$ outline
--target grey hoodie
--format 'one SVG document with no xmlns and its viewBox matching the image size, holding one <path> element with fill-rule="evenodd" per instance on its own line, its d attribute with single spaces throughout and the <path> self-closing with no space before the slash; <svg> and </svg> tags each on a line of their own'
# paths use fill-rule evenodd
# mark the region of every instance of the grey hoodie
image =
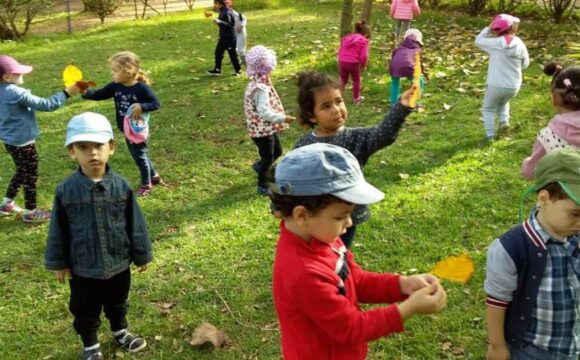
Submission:
<svg viewBox="0 0 580 360">
<path fill-rule="evenodd" d="M 489 27 L 485 27 L 477 36 L 475 40 L 475 45 L 489 54 L 489 61 L 487 79 L 487 85 L 504 88 L 515 89 L 519 89 L 522 82 L 522 70 L 528 67 L 529 63 L 529 57 L 527 49 L 523 42 L 519 37 L 515 36 L 507 37 L 509 36 L 489 37 L 490 31 Z"/>
</svg>

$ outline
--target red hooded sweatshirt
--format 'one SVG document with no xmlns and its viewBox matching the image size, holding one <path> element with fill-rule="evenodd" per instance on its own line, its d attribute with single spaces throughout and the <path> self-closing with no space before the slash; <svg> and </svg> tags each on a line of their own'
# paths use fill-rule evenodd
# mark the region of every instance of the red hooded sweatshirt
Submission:
<svg viewBox="0 0 580 360">
<path fill-rule="evenodd" d="M 323 359 L 344 360 L 365 359 L 367 352 L 367 342 L 397 332 L 404 331 L 403 320 L 396 305 L 393 305 L 362 311 L 358 303 L 391 303 L 405 300 L 400 290 L 399 275 L 373 273 L 364 271 L 356 264 L 352 255 L 338 238 L 330 245 L 313 238 L 309 243 L 287 230 L 282 222 L 274 263 L 273 286 L 274 299 L 281 330 L 283 356 L 285 360 Z M 339 274 L 344 275 L 344 261 L 348 265 L 347 276 L 343 279 Z"/>
</svg>

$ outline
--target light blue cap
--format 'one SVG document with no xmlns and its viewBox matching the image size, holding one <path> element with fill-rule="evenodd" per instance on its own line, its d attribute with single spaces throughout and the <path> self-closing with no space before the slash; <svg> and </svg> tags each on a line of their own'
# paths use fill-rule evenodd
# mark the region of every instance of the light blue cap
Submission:
<svg viewBox="0 0 580 360">
<path fill-rule="evenodd" d="M 112 128 L 110 123 L 104 115 L 92 112 L 86 112 L 75 116 L 68 122 L 66 136 L 65 147 L 73 143 L 85 141 L 103 144 L 107 143 L 114 138 Z"/>
<path fill-rule="evenodd" d="M 380 201 L 384 198 L 384 193 L 365 181 L 357 159 L 349 151 L 339 146 L 322 143 L 316 143 L 292 150 L 276 165 L 275 174 L 275 183 L 272 187 L 272 191 L 280 195 L 301 196 L 312 196 L 330 194 L 338 198 L 353 204 L 362 205 L 370 204 Z"/>
</svg>

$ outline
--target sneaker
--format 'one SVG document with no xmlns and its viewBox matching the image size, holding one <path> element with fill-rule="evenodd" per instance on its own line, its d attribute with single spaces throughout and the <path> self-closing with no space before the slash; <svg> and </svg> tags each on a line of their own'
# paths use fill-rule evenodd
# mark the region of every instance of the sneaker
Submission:
<svg viewBox="0 0 580 360">
<path fill-rule="evenodd" d="M 23 209 L 16 205 L 14 201 L 0 205 L 0 215 L 7 215 L 20 214 L 24 212 L 24 209 Z"/>
<path fill-rule="evenodd" d="M 157 174 L 151 178 L 151 183 L 153 186 L 162 185 L 162 186 L 166 184 L 165 183 L 162 178 L 161 178 L 159 174 Z"/>
<path fill-rule="evenodd" d="M 208 70 L 207 73 L 209 75 L 216 76 L 220 76 L 221 74 L 221 70 L 217 69 L 211 69 L 213 70 Z"/>
<path fill-rule="evenodd" d="M 151 184 L 149 185 L 142 185 L 136 190 L 135 191 L 136 196 L 139 197 L 144 197 L 150 194 L 152 190 L 152 186 Z"/>
<path fill-rule="evenodd" d="M 51 213 L 47 211 L 37 208 L 35 209 L 30 211 L 25 211 L 24 216 L 23 214 L 22 220 L 27 223 L 33 223 L 42 222 L 50 220 L 51 216 Z"/>
<path fill-rule="evenodd" d="M 487 143 L 491 143 L 495 141 L 496 139 L 496 137 L 494 136 L 486 136 L 485 140 L 486 140 Z"/>
<path fill-rule="evenodd" d="M 129 352 L 133 353 L 141 350 L 145 348 L 147 344 L 145 340 L 141 337 L 126 330 L 124 333 L 114 337 L 115 342 Z"/>
<path fill-rule="evenodd" d="M 509 123 L 505 122 L 500 122 L 499 129 L 501 131 L 507 131 L 510 127 Z"/>
<path fill-rule="evenodd" d="M 233 76 L 238 77 L 242 75 L 241 71 L 238 71 L 234 72 Z"/>
<path fill-rule="evenodd" d="M 269 190 L 267 186 L 262 186 L 258 185 L 257 188 L 257 192 L 259 195 L 263 195 L 265 196 L 269 195 Z"/>
<path fill-rule="evenodd" d="M 360 105 L 364 99 L 364 98 L 365 97 L 361 96 L 355 99 L 353 99 L 353 104 L 356 105 Z"/>
<path fill-rule="evenodd" d="M 251 167 L 252 167 L 253 170 L 257 173 L 259 173 L 260 167 L 260 160 L 258 160 L 254 162 Z"/>
<path fill-rule="evenodd" d="M 96 348 L 97 349 L 84 350 L 81 356 L 81 360 L 100 360 L 104 359 L 100 347 Z"/>
</svg>

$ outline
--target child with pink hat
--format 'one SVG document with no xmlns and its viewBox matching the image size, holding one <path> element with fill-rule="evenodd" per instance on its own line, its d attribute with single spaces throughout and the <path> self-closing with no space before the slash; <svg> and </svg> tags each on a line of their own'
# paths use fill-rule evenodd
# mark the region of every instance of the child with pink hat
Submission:
<svg viewBox="0 0 580 360">
<path fill-rule="evenodd" d="M 522 83 L 522 70 L 529 66 L 529 57 L 527 49 L 522 40 L 516 36 L 520 20 L 516 17 L 506 14 L 500 14 L 495 17 L 489 26 L 485 27 L 477 36 L 475 40 L 475 45 L 489 54 L 489 61 L 487 77 L 487 85 L 482 110 L 482 114 L 487 141 L 494 141 L 496 136 L 495 119 L 496 113 L 499 117 L 501 130 L 508 130 L 510 117 L 509 108 L 509 102 L 518 92 Z"/>
<path fill-rule="evenodd" d="M 36 184 L 38 177 L 38 167 L 39 159 L 35 144 L 40 132 L 37 124 L 35 111 L 53 111 L 63 106 L 69 97 L 78 93 L 80 89 L 75 85 L 57 92 L 50 97 L 44 98 L 32 95 L 30 91 L 21 87 L 23 83 L 23 75 L 27 74 L 34 70 L 32 66 L 21 64 L 11 56 L 5 55 L 0 55 L 0 140 L 14 161 L 16 172 L 10 181 L 4 198 L 0 202 L 0 215 L 23 214 L 22 218 L 24 222 L 42 222 L 50 219 L 50 212 L 37 208 Z M 14 201 L 21 187 L 24 192 L 25 209 L 20 208 Z"/>
<path fill-rule="evenodd" d="M 248 51 L 246 58 L 247 73 L 249 78 L 249 82 L 246 88 L 244 96 L 244 105 L 247 129 L 250 137 L 257 146 L 260 159 L 251 166 L 258 175 L 258 183 L 257 192 L 261 195 L 267 195 L 268 191 L 266 179 L 266 173 L 272 164 L 282 153 L 282 146 L 278 134 L 288 128 L 288 123 L 292 122 L 295 118 L 286 114 L 280 99 L 270 79 L 271 72 L 276 68 L 277 62 L 275 52 L 261 45 L 256 45 Z"/>
</svg>

